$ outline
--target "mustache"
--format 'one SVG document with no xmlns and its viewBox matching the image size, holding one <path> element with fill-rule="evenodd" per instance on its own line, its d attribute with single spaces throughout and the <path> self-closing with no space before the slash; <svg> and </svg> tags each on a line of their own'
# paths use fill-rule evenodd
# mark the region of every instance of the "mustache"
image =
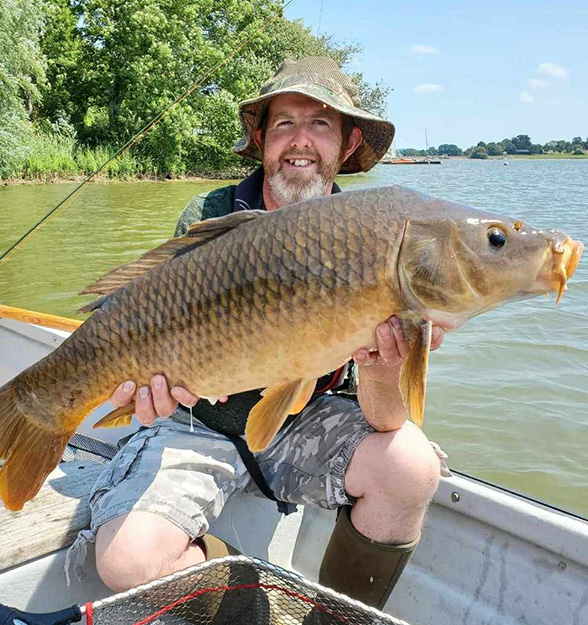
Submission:
<svg viewBox="0 0 588 625">
<path fill-rule="evenodd" d="M 289 153 L 282 156 L 282 160 L 301 160 L 303 159 L 312 160 L 316 162 L 320 161 L 320 158 L 318 154 L 308 152 L 304 153 L 299 152 L 297 153 Z"/>
</svg>

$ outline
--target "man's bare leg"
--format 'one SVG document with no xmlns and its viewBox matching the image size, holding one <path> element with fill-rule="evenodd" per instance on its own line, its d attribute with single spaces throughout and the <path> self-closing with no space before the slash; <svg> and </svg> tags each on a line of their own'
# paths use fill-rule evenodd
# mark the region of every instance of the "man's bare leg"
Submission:
<svg viewBox="0 0 588 625">
<path fill-rule="evenodd" d="M 205 560 L 205 553 L 199 545 L 193 543 L 188 535 L 172 522 L 156 514 L 142 511 L 134 511 L 116 518 L 100 527 L 96 539 L 96 561 L 98 573 L 105 584 L 116 592 L 124 591 L 132 587 L 152 581 L 161 577 L 200 563 Z"/>
</svg>

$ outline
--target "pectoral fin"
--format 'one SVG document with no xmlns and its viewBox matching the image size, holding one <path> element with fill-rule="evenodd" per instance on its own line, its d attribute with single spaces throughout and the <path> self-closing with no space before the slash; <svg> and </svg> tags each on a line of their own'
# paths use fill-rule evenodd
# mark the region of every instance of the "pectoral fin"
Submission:
<svg viewBox="0 0 588 625">
<path fill-rule="evenodd" d="M 403 401 L 411 419 L 421 428 L 423 424 L 426 388 L 426 380 L 428 368 L 428 357 L 430 349 L 432 333 L 432 322 L 424 322 L 413 327 L 414 331 L 404 328 L 405 334 L 411 345 L 410 350 L 402 366 L 400 374 L 400 389 Z"/>
<path fill-rule="evenodd" d="M 298 380 L 293 382 L 265 389 L 262 393 L 263 397 L 250 411 L 245 432 L 248 445 L 252 452 L 261 451 L 266 448 L 275 436 L 286 419 L 291 414 L 297 414 L 304 408 L 310 399 L 316 386 L 316 380 Z"/>
<path fill-rule="evenodd" d="M 135 404 L 133 401 L 132 403 L 118 408 L 112 411 L 105 416 L 93 425 L 93 428 L 109 428 L 130 426 L 132 417 L 135 411 Z"/>
</svg>

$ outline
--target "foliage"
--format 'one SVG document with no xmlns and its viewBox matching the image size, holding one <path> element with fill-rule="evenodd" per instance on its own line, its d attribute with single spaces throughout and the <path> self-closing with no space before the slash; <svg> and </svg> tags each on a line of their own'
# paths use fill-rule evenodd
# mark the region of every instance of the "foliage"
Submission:
<svg viewBox="0 0 588 625">
<path fill-rule="evenodd" d="M 463 152 L 461 148 L 454 144 L 441 144 L 438 148 L 439 155 L 458 156 L 462 156 Z"/>
<path fill-rule="evenodd" d="M 470 153 L 469 157 L 473 159 L 486 159 L 488 158 L 488 154 L 485 147 L 477 147 Z"/>
<path fill-rule="evenodd" d="M 504 144 L 500 143 L 491 142 L 486 145 L 486 151 L 489 156 L 496 156 L 501 155 L 504 151 Z"/>
<path fill-rule="evenodd" d="M 42 0 L 30 0 L 26 2 L 18 2 L 14 0 L 0 0 L 0 178 L 11 172 L 26 155 L 30 148 L 29 144 L 32 139 L 32 125 L 30 117 L 35 103 L 40 100 L 40 89 L 45 81 L 45 67 L 39 46 L 39 41 L 43 26 L 44 14 L 44 6 Z"/>
<path fill-rule="evenodd" d="M 24 172 L 31 175 L 43 164 L 61 170 L 55 155 L 73 151 L 78 155 L 98 154 L 105 146 L 121 146 L 199 80 L 282 8 L 282 0 L 44 0 L 27 3 L 14 0 L 0 0 L 0 51 L 11 51 L 6 71 L 0 63 L 0 114 L 7 118 L 0 128 L 22 129 L 21 136 L 0 133 L 0 176 L 11 175 L 21 162 Z M 284 59 L 313 55 L 328 55 L 347 67 L 361 48 L 357 43 L 339 44 L 329 35 L 314 36 L 300 21 L 288 21 L 281 15 L 229 62 L 223 66 L 151 130 L 132 149 L 133 166 L 140 172 L 162 175 L 213 172 L 243 164 L 231 151 L 241 132 L 237 114 L 238 101 L 253 96 Z M 383 115 L 388 89 L 380 82 L 370 86 L 360 74 L 349 74 L 358 85 L 367 109 Z M 44 126 L 33 122 L 68 123 L 73 129 L 73 145 L 51 131 L 47 137 L 55 158 L 39 154 L 37 140 Z M 24 164 L 27 140 L 36 154 Z M 20 154 L 9 163 L 2 161 L 2 154 Z M 12 51 L 11 42 L 15 36 L 24 46 Z"/>
</svg>

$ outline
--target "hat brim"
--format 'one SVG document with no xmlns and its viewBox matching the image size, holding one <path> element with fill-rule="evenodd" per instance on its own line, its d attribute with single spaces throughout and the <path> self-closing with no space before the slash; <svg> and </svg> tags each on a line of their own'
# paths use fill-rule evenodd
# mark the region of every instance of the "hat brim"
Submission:
<svg viewBox="0 0 588 625">
<path fill-rule="evenodd" d="M 244 135 L 239 142 L 233 147 L 233 151 L 239 155 L 261 161 L 262 155 L 253 140 L 253 134 L 258 129 L 268 100 L 282 94 L 299 94 L 310 98 L 326 105 L 342 114 L 353 118 L 354 124 L 362 130 L 363 139 L 361 144 L 349 158 L 341 165 L 340 174 L 348 174 L 368 171 L 380 161 L 389 149 L 395 134 L 395 128 L 392 123 L 353 105 L 349 98 L 349 105 L 342 104 L 340 95 L 336 96 L 324 86 L 308 84 L 301 84 L 288 86 L 240 103 L 239 113 Z"/>
</svg>

